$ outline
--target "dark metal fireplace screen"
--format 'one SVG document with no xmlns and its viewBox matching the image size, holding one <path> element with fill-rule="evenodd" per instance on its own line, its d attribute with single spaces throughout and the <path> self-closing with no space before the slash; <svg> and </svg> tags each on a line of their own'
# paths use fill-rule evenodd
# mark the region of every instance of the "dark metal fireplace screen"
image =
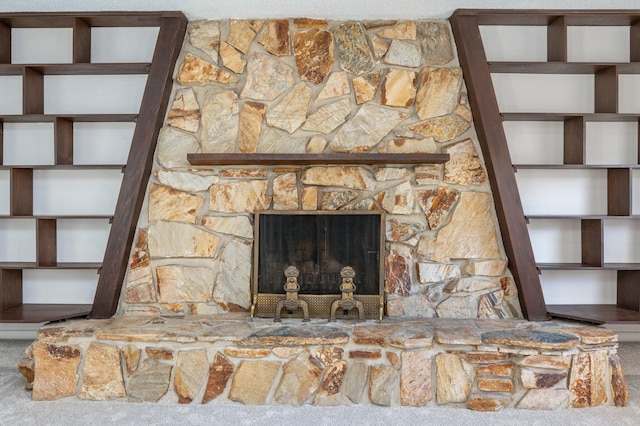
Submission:
<svg viewBox="0 0 640 426">
<path fill-rule="evenodd" d="M 330 318 L 332 304 L 341 298 L 341 285 L 344 279 L 340 272 L 346 267 L 351 267 L 355 273 L 353 298 L 362 303 L 365 318 L 382 318 L 383 300 L 384 217 L 381 212 L 343 211 L 268 211 L 255 214 L 255 236 L 252 289 L 253 293 L 252 316 L 265 317 L 276 317 L 276 306 L 287 297 L 285 293 L 285 270 L 293 265 L 298 272 L 297 282 L 299 286 L 297 298 L 308 305 L 309 317 Z M 303 318 L 303 309 L 283 309 L 280 316 L 284 318 Z M 339 309 L 336 318 L 358 318 L 359 314 L 355 309 L 347 310 Z"/>
</svg>

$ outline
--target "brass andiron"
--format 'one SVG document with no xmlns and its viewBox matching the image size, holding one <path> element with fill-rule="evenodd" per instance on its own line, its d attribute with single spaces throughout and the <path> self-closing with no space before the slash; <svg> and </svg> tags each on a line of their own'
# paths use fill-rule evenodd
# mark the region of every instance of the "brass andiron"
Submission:
<svg viewBox="0 0 640 426">
<path fill-rule="evenodd" d="M 338 308 L 348 311 L 354 308 L 358 309 L 359 322 L 364 320 L 364 310 L 362 302 L 355 300 L 353 296 L 356 287 L 353 281 L 355 276 L 355 272 L 353 268 L 348 266 L 342 268 L 340 274 L 342 278 L 342 282 L 340 286 L 341 295 L 341 299 L 334 301 L 331 306 L 331 313 L 329 321 L 336 321 L 336 312 Z"/>
<path fill-rule="evenodd" d="M 286 278 L 286 281 L 284 285 L 284 289 L 286 293 L 286 297 L 284 300 L 280 300 L 276 305 L 274 322 L 281 322 L 280 314 L 282 309 L 285 308 L 289 311 L 293 311 L 302 308 L 303 312 L 303 322 L 309 322 L 309 317 L 308 306 L 307 302 L 298 299 L 298 291 L 300 290 L 300 286 L 298 282 L 299 272 L 295 266 L 290 266 L 285 269 L 284 274 Z"/>
</svg>

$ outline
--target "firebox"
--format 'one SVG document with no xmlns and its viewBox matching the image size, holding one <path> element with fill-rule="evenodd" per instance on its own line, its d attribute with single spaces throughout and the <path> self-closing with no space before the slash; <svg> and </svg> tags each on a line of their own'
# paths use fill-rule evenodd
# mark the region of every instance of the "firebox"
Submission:
<svg viewBox="0 0 640 426">
<path fill-rule="evenodd" d="M 311 317 L 333 319 L 382 318 L 384 302 L 383 266 L 384 252 L 384 212 L 358 211 L 263 211 L 255 214 L 254 229 L 255 234 L 253 262 L 252 293 L 252 316 L 282 318 L 306 318 Z"/>
</svg>

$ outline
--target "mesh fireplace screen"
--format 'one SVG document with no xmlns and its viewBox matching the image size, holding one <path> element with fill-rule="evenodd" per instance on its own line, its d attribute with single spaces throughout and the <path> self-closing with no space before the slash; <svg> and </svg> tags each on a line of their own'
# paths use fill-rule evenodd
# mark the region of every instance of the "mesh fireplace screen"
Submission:
<svg viewBox="0 0 640 426">
<path fill-rule="evenodd" d="M 268 300 L 275 301 L 284 297 L 285 269 L 290 266 L 295 266 L 299 272 L 298 282 L 300 286 L 299 294 L 302 299 L 310 300 L 310 310 L 313 316 L 328 316 L 329 312 L 324 305 L 332 300 L 331 295 L 340 298 L 341 270 L 347 266 L 353 268 L 355 275 L 353 281 L 356 287 L 354 297 L 374 296 L 373 311 L 367 317 L 378 317 L 377 304 L 382 293 L 381 278 L 381 263 L 384 247 L 383 218 L 380 212 L 297 212 L 262 212 L 256 214 L 255 223 L 256 234 L 254 254 L 254 295 L 269 295 Z M 269 313 L 270 307 L 258 307 L 258 314 Z M 311 307 L 313 303 L 322 305 Z"/>
</svg>

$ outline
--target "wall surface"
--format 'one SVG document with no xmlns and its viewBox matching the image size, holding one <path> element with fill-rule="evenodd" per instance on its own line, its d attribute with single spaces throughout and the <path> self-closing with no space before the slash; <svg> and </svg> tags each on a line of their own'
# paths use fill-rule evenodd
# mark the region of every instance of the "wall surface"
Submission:
<svg viewBox="0 0 640 426">
<path fill-rule="evenodd" d="M 533 0 L 529 1 L 489 0 L 457 0 L 453 1 L 435 0 L 396 0 L 392 2 L 383 0 L 353 0 L 347 2 L 340 0 L 308 1 L 272 0 L 267 2 L 260 0 L 217 1 L 203 0 L 154 0 L 35 0 L 27 2 L 23 0 L 5 0 L 0 7 L 3 12 L 22 11 L 70 11 L 93 10 L 181 10 L 190 20 L 203 19 L 244 18 L 264 18 L 295 17 L 299 16 L 329 19 L 398 19 L 410 17 L 414 19 L 426 18 L 439 19 L 447 18 L 458 8 L 539 9 L 631 9 L 640 7 L 640 0 Z"/>
</svg>

